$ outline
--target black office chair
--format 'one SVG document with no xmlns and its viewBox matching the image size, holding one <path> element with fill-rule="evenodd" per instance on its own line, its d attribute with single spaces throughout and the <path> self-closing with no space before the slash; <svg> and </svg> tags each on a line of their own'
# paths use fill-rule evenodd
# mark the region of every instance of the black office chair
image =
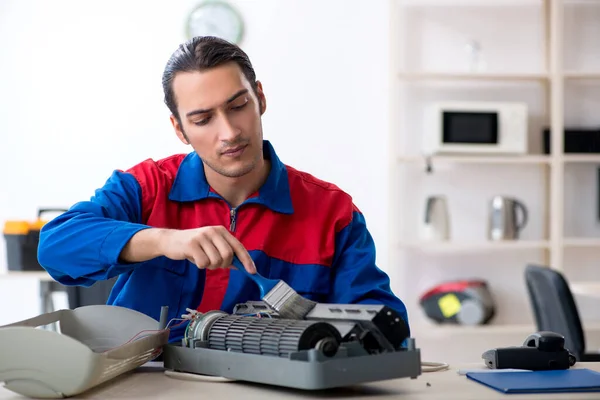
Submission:
<svg viewBox="0 0 600 400">
<path fill-rule="evenodd" d="M 552 331 L 565 336 L 565 346 L 576 358 L 578 362 L 591 361 L 600 361 L 600 353 L 586 353 L 584 333 L 578 310 L 571 291 L 565 278 L 560 272 L 547 267 L 532 265 L 528 265 L 525 269 L 525 279 L 538 331 Z"/>
<path fill-rule="evenodd" d="M 103 305 L 107 303 L 110 294 L 117 277 L 111 278 L 113 279 L 102 281 L 98 281 L 89 287 L 77 286 L 70 286 L 66 287 L 67 296 L 70 309 L 74 309 L 79 307 L 93 305 Z"/>
</svg>

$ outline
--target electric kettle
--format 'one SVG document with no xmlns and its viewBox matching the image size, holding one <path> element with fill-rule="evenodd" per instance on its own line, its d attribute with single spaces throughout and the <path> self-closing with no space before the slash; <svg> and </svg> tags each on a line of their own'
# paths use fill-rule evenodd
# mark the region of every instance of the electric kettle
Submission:
<svg viewBox="0 0 600 400">
<path fill-rule="evenodd" d="M 488 235 L 490 240 L 501 240 L 518 239 L 520 233 L 528 221 L 528 212 L 526 206 L 520 201 L 514 198 L 499 196 L 494 196 L 490 203 L 490 207 L 489 230 Z"/>
<path fill-rule="evenodd" d="M 450 236 L 450 225 L 447 202 L 445 196 L 429 196 L 426 200 L 424 213 L 420 228 L 420 239 L 426 241 L 438 241 L 449 240 Z"/>
</svg>

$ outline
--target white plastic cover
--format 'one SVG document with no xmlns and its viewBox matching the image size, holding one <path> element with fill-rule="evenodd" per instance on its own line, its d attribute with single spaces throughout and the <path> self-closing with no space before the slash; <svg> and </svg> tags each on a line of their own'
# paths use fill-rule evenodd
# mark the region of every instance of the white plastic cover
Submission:
<svg viewBox="0 0 600 400">
<path fill-rule="evenodd" d="M 168 342 L 169 330 L 159 330 L 159 322 L 145 315 L 130 309 L 115 306 L 96 305 L 78 308 L 74 310 L 61 310 L 0 327 L 0 380 L 7 389 L 25 396 L 37 398 L 62 398 L 79 394 L 150 361 L 161 354 L 163 345 Z M 57 322 L 61 333 L 38 328 Z"/>
</svg>

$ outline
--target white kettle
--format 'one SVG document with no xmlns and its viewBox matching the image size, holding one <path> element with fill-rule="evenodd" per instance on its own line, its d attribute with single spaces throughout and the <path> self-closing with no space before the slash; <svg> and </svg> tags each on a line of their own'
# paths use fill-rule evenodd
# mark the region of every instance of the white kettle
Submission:
<svg viewBox="0 0 600 400">
<path fill-rule="evenodd" d="M 447 201 L 446 200 L 445 196 L 430 196 L 426 198 L 424 214 L 420 226 L 420 239 L 424 241 L 445 241 L 450 239 L 450 225 Z"/>
</svg>

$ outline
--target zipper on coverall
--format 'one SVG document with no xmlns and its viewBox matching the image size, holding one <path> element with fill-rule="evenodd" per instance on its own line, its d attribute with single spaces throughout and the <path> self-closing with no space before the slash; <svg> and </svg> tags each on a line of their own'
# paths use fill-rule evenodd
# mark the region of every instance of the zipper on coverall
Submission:
<svg viewBox="0 0 600 400">
<path fill-rule="evenodd" d="M 229 229 L 231 232 L 235 232 L 236 226 L 236 208 L 232 208 L 230 211 L 230 225 Z"/>
</svg>

